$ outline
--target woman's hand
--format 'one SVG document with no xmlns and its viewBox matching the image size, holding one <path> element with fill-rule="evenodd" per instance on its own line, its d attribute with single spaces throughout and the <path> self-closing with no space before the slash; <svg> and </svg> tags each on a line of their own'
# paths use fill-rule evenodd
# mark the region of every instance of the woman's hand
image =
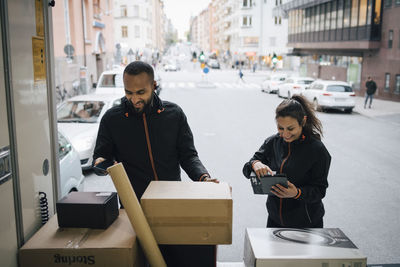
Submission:
<svg viewBox="0 0 400 267">
<path fill-rule="evenodd" d="M 279 184 L 275 184 L 277 185 L 271 187 L 271 192 L 275 195 L 280 198 L 294 198 L 297 194 L 297 188 L 295 185 L 288 181 L 288 188 L 286 188 L 283 186 Z"/>
<path fill-rule="evenodd" d="M 258 178 L 265 176 L 269 173 L 271 175 L 273 175 L 273 171 L 266 165 L 259 161 L 255 161 L 252 166 L 253 169 Z"/>
</svg>

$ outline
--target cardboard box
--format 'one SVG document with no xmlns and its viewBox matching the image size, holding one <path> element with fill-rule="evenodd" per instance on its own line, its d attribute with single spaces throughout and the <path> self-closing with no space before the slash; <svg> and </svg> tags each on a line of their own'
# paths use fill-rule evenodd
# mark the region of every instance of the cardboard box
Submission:
<svg viewBox="0 0 400 267">
<path fill-rule="evenodd" d="M 232 197 L 230 191 L 229 185 L 225 183 L 199 182 L 159 181 L 152 181 L 141 198 L 141 202 L 142 208 L 157 242 L 161 244 L 211 245 L 232 243 Z"/>
<path fill-rule="evenodd" d="M 136 235 L 124 210 L 120 210 L 117 220 L 105 230 L 82 228 L 58 228 L 57 216 L 53 216 L 19 251 L 20 267 L 54 267 L 58 266 L 79 267 L 87 266 L 104 267 L 116 266 L 121 267 L 144 266 L 144 258 L 142 250 L 140 249 Z"/>
<path fill-rule="evenodd" d="M 246 267 L 324 267 L 365 267 L 367 259 L 341 230 L 337 228 L 311 229 L 263 228 L 247 228 L 246 231 L 244 249 L 244 262 Z"/>
<path fill-rule="evenodd" d="M 56 207 L 59 227 L 74 227 L 85 228 L 106 229 L 118 216 L 118 203 L 117 194 L 114 192 L 72 192 L 56 202 Z"/>
</svg>

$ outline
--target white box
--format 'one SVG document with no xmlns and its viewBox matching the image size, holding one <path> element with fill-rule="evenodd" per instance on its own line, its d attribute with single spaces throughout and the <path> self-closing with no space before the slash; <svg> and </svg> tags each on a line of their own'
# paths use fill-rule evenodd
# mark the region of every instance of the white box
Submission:
<svg viewBox="0 0 400 267">
<path fill-rule="evenodd" d="M 246 231 L 244 249 L 244 262 L 246 267 L 365 267 L 367 259 L 346 235 L 339 228 L 308 229 L 270 228 L 247 228 Z"/>
</svg>

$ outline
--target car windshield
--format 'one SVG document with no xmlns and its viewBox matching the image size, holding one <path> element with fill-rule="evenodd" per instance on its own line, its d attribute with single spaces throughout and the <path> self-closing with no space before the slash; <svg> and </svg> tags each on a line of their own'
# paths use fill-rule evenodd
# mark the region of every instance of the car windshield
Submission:
<svg viewBox="0 0 400 267">
<path fill-rule="evenodd" d="M 307 85 L 312 83 L 314 81 L 312 80 L 298 80 L 297 83 L 299 84 L 303 84 Z"/>
<path fill-rule="evenodd" d="M 62 105 L 61 105 L 57 112 L 57 122 L 68 122 L 89 123 L 95 123 L 98 119 L 104 106 L 104 102 L 100 101 L 69 101 Z"/>
<path fill-rule="evenodd" d="M 331 85 L 327 86 L 327 91 L 332 92 L 353 92 L 352 88 L 350 86 L 342 85 Z"/>
<path fill-rule="evenodd" d="M 100 83 L 100 87 L 107 87 L 111 88 L 120 87 L 124 87 L 123 84 L 123 75 L 121 74 L 104 74 Z"/>
</svg>

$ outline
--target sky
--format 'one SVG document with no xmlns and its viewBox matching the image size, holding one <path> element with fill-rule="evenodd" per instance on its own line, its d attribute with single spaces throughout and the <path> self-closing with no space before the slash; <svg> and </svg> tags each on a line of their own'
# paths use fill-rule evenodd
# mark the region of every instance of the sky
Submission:
<svg viewBox="0 0 400 267">
<path fill-rule="evenodd" d="M 178 33 L 178 37 L 184 39 L 184 33 L 189 30 L 190 24 L 190 17 L 199 15 L 201 11 L 205 9 L 212 0 L 164 0 L 164 10 L 166 15 L 168 19 L 171 19 L 173 26 L 177 29 Z"/>
</svg>

